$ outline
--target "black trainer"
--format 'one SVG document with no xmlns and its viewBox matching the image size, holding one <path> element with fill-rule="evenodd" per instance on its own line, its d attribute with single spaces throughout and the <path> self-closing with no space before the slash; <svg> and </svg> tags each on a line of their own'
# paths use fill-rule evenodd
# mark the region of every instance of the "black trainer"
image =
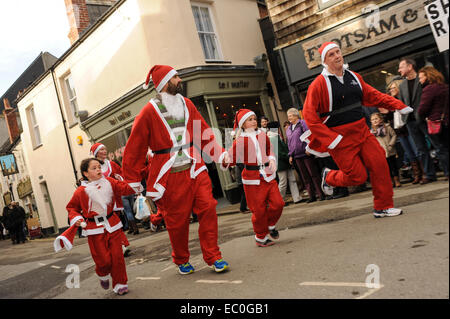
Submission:
<svg viewBox="0 0 450 319">
<path fill-rule="evenodd" d="M 267 239 L 263 242 L 261 242 L 256 240 L 256 245 L 260 247 L 267 247 L 275 244 L 276 243 L 269 239 Z"/>
<path fill-rule="evenodd" d="M 272 238 L 276 240 L 277 239 L 279 238 L 279 232 L 275 229 L 271 229 L 273 230 L 270 230 L 269 234 Z"/>
</svg>

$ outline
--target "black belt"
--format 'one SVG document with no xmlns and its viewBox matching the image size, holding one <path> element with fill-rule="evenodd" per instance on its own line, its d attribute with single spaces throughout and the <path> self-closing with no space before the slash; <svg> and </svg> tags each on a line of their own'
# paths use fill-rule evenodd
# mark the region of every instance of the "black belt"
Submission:
<svg viewBox="0 0 450 319">
<path fill-rule="evenodd" d="M 114 210 L 113 212 L 106 216 L 106 219 L 110 219 L 114 214 Z M 101 216 L 102 217 L 98 217 L 97 219 L 99 222 L 103 222 L 105 217 Z M 94 222 L 96 221 L 95 218 L 88 218 L 87 217 L 88 221 Z"/>
<path fill-rule="evenodd" d="M 182 146 L 178 146 L 171 148 L 163 149 L 161 150 L 153 151 L 154 154 L 159 154 L 174 153 L 179 151 L 182 149 L 184 149 L 189 148 L 193 146 L 193 142 L 190 142 L 192 143 L 181 145 Z"/>
<path fill-rule="evenodd" d="M 269 166 L 269 162 L 268 162 L 263 165 L 245 165 L 245 168 L 248 170 L 252 170 L 257 171 L 265 167 Z"/>
<path fill-rule="evenodd" d="M 323 113 L 317 112 L 317 113 L 320 117 L 331 116 L 346 112 L 359 107 L 362 107 L 361 103 L 359 102 L 346 106 L 335 110 L 330 111 L 332 112 L 327 112 Z"/>
</svg>

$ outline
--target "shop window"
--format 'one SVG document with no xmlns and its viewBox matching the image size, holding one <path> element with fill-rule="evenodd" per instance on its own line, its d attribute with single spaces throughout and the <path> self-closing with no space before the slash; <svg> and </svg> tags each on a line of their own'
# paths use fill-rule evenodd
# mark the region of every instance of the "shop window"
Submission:
<svg viewBox="0 0 450 319">
<path fill-rule="evenodd" d="M 33 146 L 33 148 L 37 148 L 38 146 L 42 145 L 41 137 L 38 123 L 36 117 L 34 106 L 32 106 L 27 109 L 28 118 L 29 122 L 29 128 Z"/>
<path fill-rule="evenodd" d="M 131 132 L 131 126 L 119 131 L 114 134 L 103 139 L 98 141 L 99 142 L 105 145 L 108 152 L 108 157 L 110 160 L 114 160 L 121 165 L 122 161 L 122 151 L 125 146 Z"/>
<path fill-rule="evenodd" d="M 74 125 L 77 121 L 76 122 L 76 117 L 78 110 L 77 97 L 76 93 L 71 76 L 70 74 L 64 78 L 64 83 L 65 89 L 68 105 L 68 113 L 67 111 L 68 117 L 69 125 Z"/>
<path fill-rule="evenodd" d="M 209 5 L 203 4 L 192 4 L 192 9 L 196 26 L 202 47 L 205 58 L 207 61 L 222 60 L 218 39 L 215 31 L 211 13 Z"/>
</svg>

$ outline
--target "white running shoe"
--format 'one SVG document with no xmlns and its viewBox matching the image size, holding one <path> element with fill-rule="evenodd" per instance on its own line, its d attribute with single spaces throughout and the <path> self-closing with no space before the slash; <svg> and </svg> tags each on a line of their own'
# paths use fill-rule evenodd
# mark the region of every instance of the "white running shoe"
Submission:
<svg viewBox="0 0 450 319">
<path fill-rule="evenodd" d="M 375 218 L 390 217 L 397 216 L 403 213 L 401 209 L 395 208 L 387 208 L 389 209 L 379 210 L 375 210 L 374 209 L 373 214 Z"/>
<path fill-rule="evenodd" d="M 334 187 L 331 186 L 326 183 L 326 178 L 327 174 L 331 171 L 330 169 L 325 167 L 322 172 L 322 180 L 321 187 L 324 194 L 329 196 L 333 195 L 333 191 Z"/>
</svg>

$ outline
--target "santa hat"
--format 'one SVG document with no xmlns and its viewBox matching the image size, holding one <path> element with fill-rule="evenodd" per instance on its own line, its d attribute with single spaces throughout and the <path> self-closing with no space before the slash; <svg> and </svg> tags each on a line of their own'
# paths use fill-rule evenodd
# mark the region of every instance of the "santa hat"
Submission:
<svg viewBox="0 0 450 319">
<path fill-rule="evenodd" d="M 149 83 L 151 78 L 157 91 L 159 94 L 166 84 L 174 75 L 178 74 L 176 70 L 169 66 L 163 65 L 156 65 L 152 67 L 147 76 L 145 84 L 143 85 L 143 89 L 145 90 L 149 88 L 150 84 Z"/>
<path fill-rule="evenodd" d="M 99 150 L 103 147 L 106 147 L 102 144 L 100 143 L 96 143 L 91 146 L 90 151 L 93 155 L 95 157 Z"/>
<path fill-rule="evenodd" d="M 76 226 L 74 222 L 69 228 L 56 238 L 54 242 L 54 246 L 55 252 L 59 252 L 63 247 L 68 251 L 72 249 L 73 246 L 73 242 L 78 230 L 78 226 Z M 86 223 L 83 221 L 80 226 L 83 228 L 86 227 Z M 82 217 L 78 218 L 79 219 Z"/>
<path fill-rule="evenodd" d="M 324 63 L 324 62 L 326 55 L 328 51 L 334 48 L 339 48 L 338 44 L 337 44 L 334 42 L 326 42 L 321 45 L 321 46 L 318 50 L 321 55 L 321 60 L 323 65 Z"/>
<path fill-rule="evenodd" d="M 238 110 L 235 116 L 234 126 L 233 129 L 240 128 L 241 128 L 244 123 L 250 116 L 254 115 L 256 116 L 254 112 L 248 109 L 241 109 L 239 110 Z"/>
</svg>

